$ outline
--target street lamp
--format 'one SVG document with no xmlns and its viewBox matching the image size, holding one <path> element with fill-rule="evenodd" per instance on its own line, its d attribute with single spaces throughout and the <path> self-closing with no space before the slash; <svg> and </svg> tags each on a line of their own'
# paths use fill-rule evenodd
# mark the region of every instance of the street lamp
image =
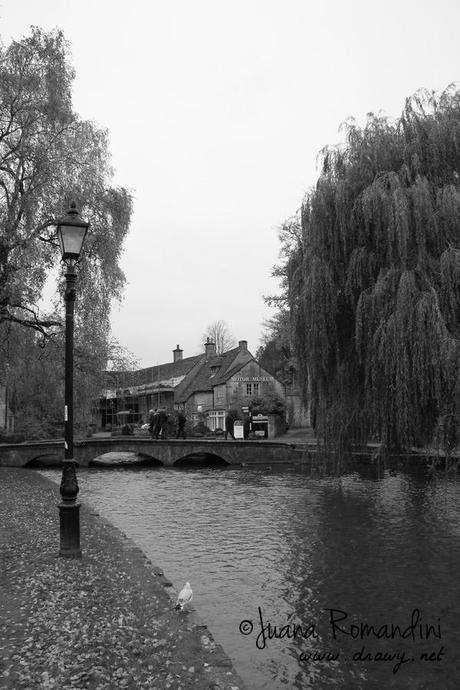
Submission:
<svg viewBox="0 0 460 690">
<path fill-rule="evenodd" d="M 65 272 L 66 284 L 64 297 L 66 305 L 65 334 L 65 406 L 64 410 L 65 428 L 65 453 L 60 491 L 62 501 L 59 505 L 60 521 L 60 548 L 59 555 L 66 557 L 81 557 L 79 510 L 81 505 L 76 503 L 79 489 L 76 474 L 76 462 L 74 458 L 73 437 L 73 353 L 75 286 L 77 274 L 76 268 L 87 232 L 90 224 L 80 218 L 74 202 L 72 202 L 69 210 L 66 215 L 57 222 L 57 232 L 63 261 L 65 265 Z"/>
</svg>

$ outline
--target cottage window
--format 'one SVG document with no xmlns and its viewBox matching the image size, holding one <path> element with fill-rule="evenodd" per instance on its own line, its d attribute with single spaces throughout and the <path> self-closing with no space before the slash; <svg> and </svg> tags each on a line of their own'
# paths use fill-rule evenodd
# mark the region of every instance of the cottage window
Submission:
<svg viewBox="0 0 460 690">
<path fill-rule="evenodd" d="M 207 419 L 207 425 L 213 432 L 217 429 L 225 429 L 225 411 L 209 411 Z"/>
<path fill-rule="evenodd" d="M 246 393 L 248 396 L 252 395 L 252 383 L 247 383 L 246 386 Z"/>
<path fill-rule="evenodd" d="M 254 383 L 253 386 L 253 393 L 254 395 L 258 395 L 259 393 L 259 383 Z"/>
</svg>

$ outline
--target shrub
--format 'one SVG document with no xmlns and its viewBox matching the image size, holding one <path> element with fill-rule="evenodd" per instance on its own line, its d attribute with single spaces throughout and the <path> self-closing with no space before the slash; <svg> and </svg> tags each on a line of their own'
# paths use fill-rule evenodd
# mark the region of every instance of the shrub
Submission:
<svg viewBox="0 0 460 690">
<path fill-rule="evenodd" d="M 286 409 L 284 400 L 275 394 L 268 394 L 264 396 L 252 399 L 249 405 L 250 410 L 252 415 L 263 414 L 261 415 L 276 414 L 284 418 L 285 416 Z"/>
</svg>

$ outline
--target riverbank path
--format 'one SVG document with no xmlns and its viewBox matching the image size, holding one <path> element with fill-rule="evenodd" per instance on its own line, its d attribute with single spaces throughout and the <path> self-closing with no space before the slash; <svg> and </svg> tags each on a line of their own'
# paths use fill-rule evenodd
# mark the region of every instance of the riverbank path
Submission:
<svg viewBox="0 0 460 690">
<path fill-rule="evenodd" d="M 177 594 L 159 568 L 152 565 L 136 545 L 86 505 L 81 507 L 81 543 L 83 555 L 81 559 L 58 558 L 59 539 L 58 486 L 31 470 L 0 467 L 0 687 L 5 690 L 51 690 L 89 689 L 100 690 L 129 689 L 170 690 L 245 690 L 230 660 L 193 609 L 188 612 L 175 612 L 173 603 Z"/>
</svg>

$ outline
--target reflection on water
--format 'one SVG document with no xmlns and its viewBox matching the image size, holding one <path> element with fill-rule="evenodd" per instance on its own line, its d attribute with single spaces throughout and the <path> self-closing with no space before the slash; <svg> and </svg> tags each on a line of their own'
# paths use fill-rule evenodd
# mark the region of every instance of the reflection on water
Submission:
<svg viewBox="0 0 460 690">
<path fill-rule="evenodd" d="M 458 688 L 460 645 L 458 574 L 460 563 L 460 485 L 453 479 L 430 482 L 425 476 L 383 472 L 377 475 L 364 469 L 338 477 L 317 478 L 293 472 L 204 468 L 181 471 L 163 469 L 79 470 L 80 498 L 90 503 L 137 542 L 154 562 L 162 567 L 178 589 L 188 580 L 193 586 L 195 607 L 233 660 L 249 689 L 308 688 Z M 59 471 L 47 470 L 42 473 L 58 480 Z"/>
</svg>

